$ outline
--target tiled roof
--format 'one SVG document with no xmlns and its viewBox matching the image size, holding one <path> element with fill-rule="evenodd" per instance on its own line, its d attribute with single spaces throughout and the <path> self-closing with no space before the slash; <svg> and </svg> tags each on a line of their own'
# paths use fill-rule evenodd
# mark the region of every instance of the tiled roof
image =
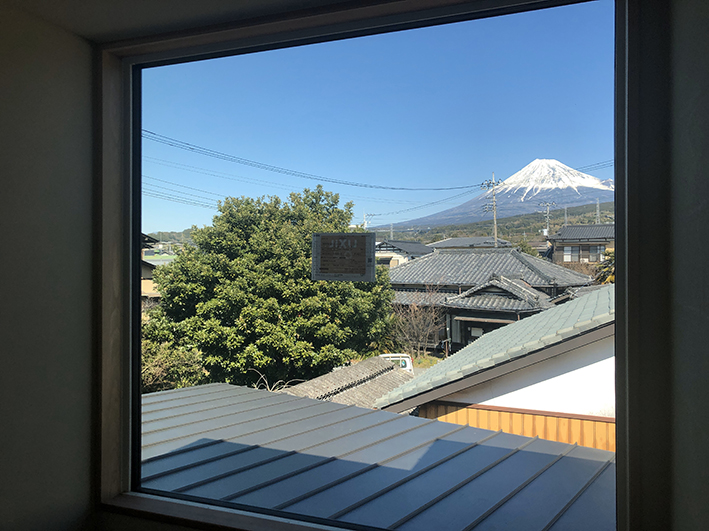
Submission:
<svg viewBox="0 0 709 531">
<path fill-rule="evenodd" d="M 430 292 L 417 290 L 403 290 L 395 289 L 394 292 L 395 296 L 394 303 L 406 305 L 416 304 L 420 306 L 437 305 L 443 305 L 448 297 L 455 295 L 454 293 L 435 291 Z"/>
<path fill-rule="evenodd" d="M 485 248 L 494 247 L 494 238 L 489 236 L 483 237 L 469 237 L 449 238 L 429 244 L 429 247 L 438 248 Z M 509 241 L 498 238 L 498 247 L 509 247 L 512 245 Z"/>
<path fill-rule="evenodd" d="M 142 489 L 147 493 L 178 496 L 188 501 L 216 502 L 223 507 L 265 512 L 293 520 L 306 520 L 312 524 L 337 524 L 350 529 L 394 529 L 408 531 L 496 529 L 533 531 L 571 529 L 578 531 L 615 530 L 615 455 L 611 452 L 437 421 L 223 384 L 209 385 L 142 395 Z"/>
<path fill-rule="evenodd" d="M 388 240 L 384 240 L 378 244 L 376 250 L 380 250 L 380 246 L 388 244 L 408 254 L 415 255 L 424 255 L 433 252 L 432 248 L 420 242 L 412 241 Z"/>
<path fill-rule="evenodd" d="M 614 285 L 609 285 L 579 298 L 510 324 L 483 335 L 474 342 L 450 357 L 430 368 L 421 375 L 391 392 L 375 403 L 376 407 L 382 408 L 419 395 L 501 364 L 609 324 L 615 320 L 615 295 Z"/>
<path fill-rule="evenodd" d="M 563 226 L 558 233 L 549 237 L 550 241 L 577 240 L 615 240 L 615 224 L 596 224 L 594 225 L 573 225 Z"/>
<path fill-rule="evenodd" d="M 558 286 L 562 287 L 587 285 L 591 282 L 591 277 L 523 253 L 516 249 L 505 248 L 503 249 L 444 249 L 404 264 L 390 270 L 390 280 L 393 285 L 419 284 L 424 285 L 456 285 L 471 287 L 487 282 L 492 275 L 504 276 L 510 279 L 522 279 L 534 288 Z"/>
<path fill-rule="evenodd" d="M 322 376 L 286 389 L 283 392 L 296 396 L 330 401 L 343 404 L 369 408 L 373 407 L 375 401 L 390 391 L 405 383 L 414 377 L 411 373 L 396 367 L 391 361 L 378 357 L 372 357 L 350 366 L 342 367 Z"/>
<path fill-rule="evenodd" d="M 534 289 L 522 280 L 513 280 L 502 277 L 493 277 L 487 282 L 458 295 L 448 296 L 445 300 L 445 306 L 461 308 L 500 311 L 527 311 L 547 309 L 553 306 L 549 301 L 549 296 L 544 293 Z"/>
</svg>

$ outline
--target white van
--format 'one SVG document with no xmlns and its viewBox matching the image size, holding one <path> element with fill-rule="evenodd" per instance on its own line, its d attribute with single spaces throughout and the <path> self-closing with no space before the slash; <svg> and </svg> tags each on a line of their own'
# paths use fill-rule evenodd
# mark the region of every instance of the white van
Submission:
<svg viewBox="0 0 709 531">
<path fill-rule="evenodd" d="M 392 362 L 396 365 L 402 369 L 407 371 L 413 374 L 413 364 L 412 359 L 409 354 L 401 353 L 389 353 L 387 354 L 382 354 L 379 356 L 388 360 Z"/>
</svg>

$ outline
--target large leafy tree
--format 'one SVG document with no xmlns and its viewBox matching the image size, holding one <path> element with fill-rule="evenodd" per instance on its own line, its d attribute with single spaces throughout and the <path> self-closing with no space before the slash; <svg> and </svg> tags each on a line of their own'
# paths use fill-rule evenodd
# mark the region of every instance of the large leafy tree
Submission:
<svg viewBox="0 0 709 531">
<path fill-rule="evenodd" d="M 385 267 L 378 270 L 376 283 L 311 281 L 311 235 L 315 232 L 345 232 L 352 217 L 352 203 L 338 207 L 339 196 L 318 188 L 290 195 L 288 202 L 277 198 L 228 198 L 222 202 L 211 226 L 193 230 L 191 235 L 195 245 L 189 247 L 170 265 L 156 269 L 154 280 L 162 297 L 160 306 L 154 309 L 143 330 L 145 340 L 184 349 L 197 348 L 202 354 L 208 380 L 243 384 L 254 383 L 262 373 L 268 381 L 306 379 L 319 375 L 355 356 L 368 355 L 376 351 L 389 334 L 392 292 Z"/>
</svg>

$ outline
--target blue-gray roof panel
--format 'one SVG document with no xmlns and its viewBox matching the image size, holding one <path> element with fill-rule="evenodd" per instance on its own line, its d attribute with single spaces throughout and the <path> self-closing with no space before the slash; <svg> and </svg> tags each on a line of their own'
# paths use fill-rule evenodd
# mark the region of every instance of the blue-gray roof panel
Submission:
<svg viewBox="0 0 709 531">
<path fill-rule="evenodd" d="M 610 500 L 595 510 L 613 513 L 604 520 L 614 523 L 614 485 L 603 483 L 602 490 L 610 490 L 612 495 L 604 498 L 594 478 L 598 454 L 608 461 L 613 453 L 597 451 L 592 457 L 574 446 L 412 417 L 254 390 L 232 393 L 236 388 L 223 383 L 204 393 L 197 389 L 171 392 L 161 401 L 155 395 L 146 397 L 146 405 L 176 403 L 176 411 L 162 407 L 162 418 L 152 415 L 146 424 L 155 426 L 168 423 L 171 428 L 151 431 L 151 445 L 144 448 L 143 486 L 149 493 L 178 493 L 196 501 L 216 500 L 239 507 L 248 506 L 275 511 L 289 518 L 314 517 L 347 525 L 400 528 L 415 531 L 429 531 L 433 521 L 436 528 L 455 530 L 483 524 L 490 518 L 507 520 L 542 513 L 550 518 L 571 518 L 558 508 L 574 507 L 575 500 L 601 499 Z M 212 396 L 223 413 L 223 391 L 232 396 L 234 407 L 244 400 L 244 407 L 251 408 L 256 394 L 264 397 L 261 418 L 250 408 L 247 422 L 240 413 L 216 415 L 206 397 Z M 558 483 L 570 485 L 557 493 L 550 493 L 548 504 L 540 493 Z M 200 406 L 210 417 L 206 422 L 187 422 Z M 469 489 L 481 493 L 474 498 L 465 497 L 466 503 L 449 505 Z M 536 506 L 515 502 L 517 495 L 540 500 Z M 558 456 L 566 453 L 574 458 L 562 463 Z M 271 396 L 286 397 L 282 403 L 267 400 Z"/>
</svg>

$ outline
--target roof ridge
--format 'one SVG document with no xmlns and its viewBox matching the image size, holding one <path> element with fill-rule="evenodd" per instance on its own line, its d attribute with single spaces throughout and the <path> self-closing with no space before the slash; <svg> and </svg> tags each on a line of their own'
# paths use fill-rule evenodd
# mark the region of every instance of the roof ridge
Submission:
<svg viewBox="0 0 709 531">
<path fill-rule="evenodd" d="M 521 256 L 523 253 L 517 249 L 514 249 L 515 252 L 514 255 L 519 261 L 541 277 L 551 284 L 556 284 L 556 278 L 548 275 L 544 273 L 537 267 L 528 261 L 527 261 L 526 257 Z"/>
<path fill-rule="evenodd" d="M 320 400 L 326 400 L 335 396 L 351 388 L 357 387 L 374 379 L 386 373 L 395 369 L 393 363 L 391 367 L 384 367 L 373 373 L 335 388 L 321 395 L 318 395 L 313 398 Z"/>
</svg>

